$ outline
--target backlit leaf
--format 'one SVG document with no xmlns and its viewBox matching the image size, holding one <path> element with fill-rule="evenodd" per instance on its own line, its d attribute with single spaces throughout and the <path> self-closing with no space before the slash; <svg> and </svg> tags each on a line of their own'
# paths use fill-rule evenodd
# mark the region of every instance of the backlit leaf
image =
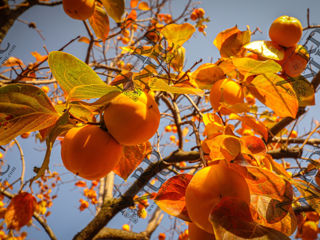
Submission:
<svg viewBox="0 0 320 240">
<path fill-rule="evenodd" d="M 165 212 L 171 215 L 179 218 L 186 221 L 191 221 L 188 215 L 185 200 L 185 192 L 187 187 L 193 176 L 189 174 L 181 174 L 170 178 L 164 183 L 162 185 L 154 200 L 159 207 Z"/>
<path fill-rule="evenodd" d="M 12 198 L 6 210 L 4 218 L 8 229 L 13 229 L 19 231 L 21 227 L 26 226 L 24 225 L 28 224 L 32 217 L 37 203 L 35 198 L 34 198 L 32 194 L 26 192 L 22 192 Z"/>
<path fill-rule="evenodd" d="M 250 58 L 233 58 L 232 60 L 234 65 L 243 75 L 247 75 L 247 77 L 251 75 L 255 75 L 267 73 L 276 73 L 280 72 L 282 68 L 279 64 L 272 60 L 260 61 Z"/>
<path fill-rule="evenodd" d="M 11 140 L 25 132 L 31 132 L 46 128 L 54 124 L 60 116 L 56 111 L 47 95 L 39 88 L 33 85 L 21 84 L 11 84 L 0 88 L 0 145 L 4 145 L 10 142 Z"/>
<path fill-rule="evenodd" d="M 258 41 L 254 41 L 249 43 L 244 46 L 244 48 L 254 53 L 255 53 L 261 57 L 264 58 L 276 60 L 281 60 L 284 58 L 284 54 L 285 50 L 284 49 L 280 47 L 275 45 L 272 41 L 266 41 L 260 40 Z"/>
<path fill-rule="evenodd" d="M 191 74 L 191 76 L 196 82 L 201 89 L 210 89 L 215 81 L 225 78 L 225 75 L 223 71 L 218 65 L 214 64 L 207 63 L 200 66 L 200 67 Z"/>
<path fill-rule="evenodd" d="M 68 100 L 90 99 L 95 98 L 99 98 L 103 96 L 112 93 L 122 92 L 120 91 L 122 90 L 115 86 L 111 86 L 104 83 L 100 84 L 92 84 L 77 86 L 70 90 Z"/>
<path fill-rule="evenodd" d="M 70 54 L 64 52 L 54 51 L 50 52 L 48 62 L 53 75 L 58 82 L 61 88 L 67 93 L 68 93 L 75 87 L 83 85 L 101 85 L 105 84 L 95 72 L 95 71 L 91 69 L 88 65 L 79 59 Z"/>
<path fill-rule="evenodd" d="M 189 40 L 195 31 L 195 27 L 192 25 L 188 23 L 183 23 L 185 24 L 170 24 L 165 27 L 161 30 L 161 33 L 164 37 L 169 43 L 170 45 L 174 43 L 174 47 L 178 47 L 183 45 L 187 40 Z"/>
<path fill-rule="evenodd" d="M 280 117 L 290 117 L 295 118 L 299 107 L 297 98 L 295 93 L 291 85 L 285 80 L 281 77 L 276 74 L 270 73 L 265 73 L 267 74 L 259 75 L 254 78 L 250 85 L 247 86 L 248 90 L 261 102 L 270 108 Z"/>
<path fill-rule="evenodd" d="M 304 106 L 315 105 L 315 94 L 314 89 L 310 82 L 303 77 L 304 76 L 300 76 L 295 78 L 290 78 L 287 80 L 291 83 L 294 90 L 297 96 L 299 102 L 299 106 L 306 107 Z"/>
<path fill-rule="evenodd" d="M 149 141 L 144 143 L 133 146 L 124 146 L 123 149 L 123 154 L 118 164 L 113 171 L 119 176 L 125 180 L 126 180 L 142 161 L 145 158 L 151 153 L 152 149 L 150 142 Z"/>
<path fill-rule="evenodd" d="M 145 11 L 151 10 L 150 9 L 149 4 L 147 2 L 143 1 L 139 3 L 138 8 L 139 9 Z"/>
<path fill-rule="evenodd" d="M 221 48 L 223 43 L 224 43 L 226 39 L 227 39 L 234 34 L 238 33 L 241 31 L 236 27 L 238 26 L 234 26 L 234 27 L 227 29 L 223 31 L 218 34 L 213 42 L 213 44 L 218 48 L 219 52 Z"/>
<path fill-rule="evenodd" d="M 243 124 L 244 125 L 251 128 L 252 129 L 258 134 L 262 136 L 266 142 L 268 139 L 268 130 L 264 125 L 262 122 L 257 121 L 254 117 L 250 116 L 244 116 L 239 118 L 239 120 L 241 120 Z"/>
<path fill-rule="evenodd" d="M 163 79 L 157 78 L 153 78 L 149 86 L 152 90 L 159 91 L 163 91 L 180 94 L 192 94 L 196 95 L 203 96 L 204 92 L 203 90 L 197 88 L 191 87 L 171 86 L 166 83 Z"/>
<path fill-rule="evenodd" d="M 287 236 L 282 233 L 271 228 L 266 227 L 259 224 L 255 222 L 251 214 L 250 208 L 247 203 L 237 198 L 228 197 L 224 197 L 212 210 L 209 219 L 213 227 L 216 239 L 225 239 L 242 240 L 246 239 L 261 240 L 290 240 Z"/>
<path fill-rule="evenodd" d="M 91 26 L 94 31 L 96 36 L 104 42 L 105 42 L 109 34 L 109 28 L 110 30 L 109 22 L 109 18 L 105 10 L 102 8 L 96 5 L 95 7 L 94 14 L 89 18 L 89 22 Z"/>
<path fill-rule="evenodd" d="M 131 0 L 130 3 L 130 7 L 133 8 L 137 7 L 139 0 Z"/>
<path fill-rule="evenodd" d="M 124 12 L 125 6 L 125 1 L 123 0 L 102 0 L 102 3 L 106 10 L 108 15 L 115 20 L 116 23 L 121 22 L 121 18 Z"/>
</svg>

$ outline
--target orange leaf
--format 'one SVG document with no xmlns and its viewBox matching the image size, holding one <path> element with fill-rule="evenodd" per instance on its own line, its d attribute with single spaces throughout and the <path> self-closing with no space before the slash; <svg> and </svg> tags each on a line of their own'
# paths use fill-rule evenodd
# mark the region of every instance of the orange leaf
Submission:
<svg viewBox="0 0 320 240">
<path fill-rule="evenodd" d="M 213 43 L 218 49 L 220 51 L 221 48 L 223 43 L 224 43 L 226 39 L 227 39 L 234 34 L 238 33 L 241 31 L 236 27 L 238 26 L 234 26 L 234 27 L 227 29 L 219 33 L 215 39 Z"/>
<path fill-rule="evenodd" d="M 138 8 L 141 10 L 146 11 L 150 10 L 149 4 L 148 3 L 143 1 L 144 2 L 140 2 Z"/>
<path fill-rule="evenodd" d="M 259 122 L 254 118 L 250 116 L 243 116 L 245 117 L 240 117 L 240 119 L 245 126 L 252 128 L 255 132 L 263 137 L 266 142 L 268 139 L 268 130 L 264 125 L 263 123 Z"/>
<path fill-rule="evenodd" d="M 80 187 L 86 187 L 86 182 L 81 180 L 80 180 L 76 182 L 75 185 L 75 186 Z"/>
<path fill-rule="evenodd" d="M 22 192 L 17 195 L 11 199 L 10 203 L 5 213 L 5 220 L 8 229 L 14 229 L 19 231 L 21 227 L 29 223 L 35 210 L 36 204 L 36 200 L 32 195 L 32 194 L 26 192 Z"/>
<path fill-rule="evenodd" d="M 131 0 L 130 3 L 130 7 L 133 8 L 137 7 L 139 0 Z"/>
<path fill-rule="evenodd" d="M 173 177 L 169 179 L 164 183 L 162 185 L 154 200 L 159 207 L 165 212 L 171 215 L 179 218 L 186 221 L 191 221 L 188 215 L 185 200 L 185 192 L 188 185 L 193 176 L 189 174 L 181 174 Z"/>
<path fill-rule="evenodd" d="M 191 76 L 196 82 L 201 89 L 210 89 L 215 81 L 225 78 L 225 75 L 223 71 L 218 65 L 214 64 L 207 63 L 200 66 L 200 67 L 191 74 Z"/>
<path fill-rule="evenodd" d="M 133 171 L 152 150 L 152 148 L 150 142 L 147 142 L 133 146 L 124 146 L 123 149 L 123 155 L 120 160 L 119 163 L 113 171 L 119 176 L 125 180 L 126 180 Z"/>
<path fill-rule="evenodd" d="M 206 142 L 207 145 L 210 150 L 210 158 L 213 160 L 220 160 L 225 159 L 229 161 L 233 160 L 234 159 L 240 154 L 241 150 L 241 148 L 240 139 L 236 137 L 229 135 L 218 135 L 212 139 L 208 139 Z"/>
<path fill-rule="evenodd" d="M 237 198 L 228 197 L 224 197 L 212 210 L 209 219 L 212 224 L 216 238 L 217 239 L 227 239 L 240 240 L 244 239 L 263 240 L 277 239 L 278 240 L 290 240 L 287 236 L 282 233 L 271 228 L 265 227 L 254 221 L 251 214 L 250 208 L 247 203 Z"/>
<path fill-rule="evenodd" d="M 295 118 L 298 110 L 299 105 L 297 97 L 290 83 L 285 80 L 281 77 L 276 74 L 270 73 L 265 73 L 254 78 L 250 85 L 247 86 L 248 90 L 261 102 L 270 108 L 280 117 L 290 117 Z"/>
<path fill-rule="evenodd" d="M 83 42 L 89 44 L 90 42 L 89 38 L 88 38 L 84 36 L 80 37 L 78 40 L 79 42 Z"/>
<path fill-rule="evenodd" d="M 25 67 L 24 63 L 22 62 L 23 61 L 15 57 L 9 57 L 3 64 L 3 66 L 10 67 L 22 65 L 20 66 Z"/>
<path fill-rule="evenodd" d="M 48 57 L 48 55 L 42 55 L 40 54 L 36 51 L 32 52 L 31 51 L 31 55 L 35 57 L 37 62 L 41 62 L 47 59 Z"/>
<path fill-rule="evenodd" d="M 105 42 L 108 36 L 110 28 L 109 23 L 109 18 L 105 10 L 102 8 L 98 6 L 95 6 L 95 10 L 93 15 L 89 18 L 89 22 L 93 29 L 97 37 L 98 38 L 102 39 L 103 42 Z"/>
</svg>

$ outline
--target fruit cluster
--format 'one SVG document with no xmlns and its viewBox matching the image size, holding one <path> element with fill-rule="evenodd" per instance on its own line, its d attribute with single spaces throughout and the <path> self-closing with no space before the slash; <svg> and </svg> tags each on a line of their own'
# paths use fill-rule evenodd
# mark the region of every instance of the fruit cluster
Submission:
<svg viewBox="0 0 320 240">
<path fill-rule="evenodd" d="M 77 175 L 89 180 L 94 180 L 103 177 L 113 169 L 119 161 L 122 155 L 122 145 L 135 145 L 146 142 L 154 135 L 158 128 L 160 120 L 160 113 L 156 102 L 150 94 L 142 92 L 138 95 L 133 92 L 124 92 L 112 99 L 108 104 L 104 110 L 104 121 L 107 131 L 95 125 L 87 125 L 80 127 L 71 128 L 66 134 L 61 145 L 61 155 L 64 166 L 70 171 Z"/>
<path fill-rule="evenodd" d="M 314 211 L 309 211 L 311 212 L 306 212 L 306 214 L 298 213 L 297 218 L 298 225 L 298 229 L 295 238 L 300 238 L 304 240 L 314 240 L 318 239 L 318 234 L 320 231 L 320 229 L 318 228 L 320 217 L 318 213 Z"/>
</svg>

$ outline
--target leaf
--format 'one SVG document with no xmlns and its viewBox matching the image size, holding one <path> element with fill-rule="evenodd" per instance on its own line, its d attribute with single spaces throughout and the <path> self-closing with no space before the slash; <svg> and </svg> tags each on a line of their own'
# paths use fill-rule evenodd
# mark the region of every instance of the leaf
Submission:
<svg viewBox="0 0 320 240">
<path fill-rule="evenodd" d="M 228 161 L 230 161 L 234 159 L 240 154 L 241 150 L 241 146 L 240 139 L 236 137 L 230 135 L 226 135 L 225 134 L 221 135 L 218 135 L 213 138 L 206 141 L 206 143 L 210 150 L 210 158 L 213 160 L 220 160 L 225 159 Z"/>
<path fill-rule="evenodd" d="M 284 49 L 280 47 L 275 45 L 272 41 L 266 41 L 261 40 L 257 41 L 254 41 L 249 43 L 244 46 L 244 48 L 260 56 L 260 57 L 275 60 L 282 60 L 284 57 L 285 50 Z"/>
<path fill-rule="evenodd" d="M 68 99 L 69 101 L 73 100 L 86 99 L 99 98 L 108 94 L 121 92 L 121 89 L 115 86 L 111 86 L 104 83 L 100 84 L 92 84 L 77 86 L 70 90 Z"/>
<path fill-rule="evenodd" d="M 219 52 L 221 48 L 226 39 L 227 39 L 231 36 L 235 34 L 240 32 L 240 30 L 236 27 L 238 26 L 234 26 L 234 27 L 227 29 L 223 31 L 218 34 L 213 42 L 213 44 L 218 48 Z"/>
<path fill-rule="evenodd" d="M 57 81 L 61 88 L 67 93 L 68 93 L 75 87 L 83 85 L 101 85 L 105 84 L 95 72 L 85 63 L 79 59 L 70 54 L 63 52 L 56 51 L 52 51 L 49 55 L 48 63 L 54 77 Z"/>
<path fill-rule="evenodd" d="M 315 105 L 315 94 L 314 89 L 312 84 L 302 76 L 301 76 L 294 78 L 290 78 L 287 80 L 291 83 L 294 90 L 297 96 L 299 102 L 299 106 L 303 107 L 311 105 Z"/>
<path fill-rule="evenodd" d="M 46 142 L 46 147 L 47 147 L 44 159 L 40 168 L 35 168 L 34 171 L 36 172 L 36 176 L 34 176 L 30 182 L 30 187 L 34 181 L 40 177 L 44 175 L 45 171 L 49 169 L 49 165 L 51 152 L 53 145 L 56 139 L 59 135 L 61 135 L 70 129 L 75 126 L 70 122 L 69 115 L 69 113 L 66 111 L 58 120 L 55 125 L 51 128 L 50 132 L 47 137 Z"/>
<path fill-rule="evenodd" d="M 242 116 L 244 117 L 240 117 L 239 120 L 242 121 L 243 125 L 247 126 L 253 129 L 255 132 L 263 137 L 265 141 L 268 141 L 268 130 L 263 123 L 262 123 L 258 121 L 253 117 L 249 116 Z"/>
<path fill-rule="evenodd" d="M 14 57 L 13 58 L 12 56 L 8 58 L 2 65 L 2 66 L 11 67 L 18 66 L 25 67 L 25 66 L 22 60 L 18 58 Z"/>
<path fill-rule="evenodd" d="M 200 67 L 191 74 L 191 76 L 196 82 L 201 89 L 211 89 L 213 83 L 221 79 L 225 78 L 225 75 L 222 69 L 216 64 L 213 64 L 207 63 L 200 66 Z"/>
<path fill-rule="evenodd" d="M 161 30 L 161 33 L 164 37 L 169 43 L 169 45 L 174 44 L 174 47 L 178 48 L 179 47 L 183 45 L 187 40 L 189 40 L 195 31 L 195 27 L 192 25 L 188 23 L 184 23 L 182 24 L 170 24 L 165 27 Z"/>
<path fill-rule="evenodd" d="M 255 75 L 267 73 L 277 73 L 281 71 L 282 69 L 280 65 L 274 61 L 272 60 L 261 61 L 250 58 L 233 58 L 232 60 L 234 65 L 240 72 L 241 73 L 247 77 L 251 75 Z"/>
<path fill-rule="evenodd" d="M 92 105 L 85 102 L 77 101 L 79 102 L 72 102 L 69 104 L 70 110 L 69 108 L 69 113 L 74 117 L 78 119 L 80 119 L 86 122 L 94 122 L 95 120 L 95 115 L 99 114 L 98 110 L 98 107 Z"/>
<path fill-rule="evenodd" d="M 105 10 L 102 8 L 96 5 L 95 8 L 93 15 L 89 18 L 89 22 L 91 26 L 95 33 L 95 35 L 105 43 L 106 40 L 109 34 L 110 27 L 109 24 L 109 18 Z"/>
<path fill-rule="evenodd" d="M 247 86 L 248 90 L 261 102 L 270 108 L 280 117 L 290 117 L 295 118 L 299 107 L 298 101 L 295 93 L 291 85 L 288 83 L 281 77 L 276 74 L 270 73 L 265 73 L 267 74 L 259 75 L 254 78 L 250 85 Z"/>
<path fill-rule="evenodd" d="M 32 218 L 34 212 L 37 204 L 36 200 L 33 196 L 32 194 L 26 192 L 22 192 L 12 198 L 6 210 L 4 218 L 8 229 L 13 229 L 19 231 L 21 227 L 22 227 L 29 223 Z"/>
<path fill-rule="evenodd" d="M 137 7 L 139 0 L 131 0 L 130 3 L 130 7 L 133 8 Z"/>
<path fill-rule="evenodd" d="M 271 228 L 265 227 L 255 222 L 251 214 L 250 208 L 247 203 L 237 198 L 228 197 L 224 197 L 212 210 L 210 214 L 209 219 L 213 227 L 215 236 L 217 240 L 224 239 L 242 240 L 242 239 L 265 240 L 290 240 L 287 236 L 282 233 Z"/>
<path fill-rule="evenodd" d="M 226 39 L 225 40 L 222 44 L 220 49 L 220 53 L 222 57 L 239 56 L 243 54 L 243 45 L 251 41 L 250 40 L 251 34 L 249 29 L 246 31 L 241 31 L 233 34 Z"/>
<path fill-rule="evenodd" d="M 188 215 L 185 200 L 185 192 L 187 187 L 193 176 L 189 174 L 180 174 L 172 177 L 162 184 L 162 185 L 154 200 L 161 210 L 162 210 L 170 215 L 174 216 L 186 221 L 191 221 Z"/>
<path fill-rule="evenodd" d="M 102 0 L 102 3 L 107 12 L 108 15 L 112 18 L 118 23 L 121 22 L 121 18 L 124 12 L 125 6 L 125 1 L 123 0 Z"/>
<path fill-rule="evenodd" d="M 120 160 L 118 164 L 113 171 L 119 176 L 125 180 L 126 180 L 142 161 L 145 158 L 151 153 L 152 149 L 152 147 L 149 141 L 147 141 L 147 142 L 133 146 L 123 146 L 123 155 Z"/>
<path fill-rule="evenodd" d="M 21 84 L 11 84 L 0 88 L 0 145 L 4 145 L 10 142 L 11 140 L 25 132 L 31 132 L 46 128 L 54 124 L 60 116 L 56 111 L 47 95 L 39 88 L 33 85 Z"/>
<path fill-rule="evenodd" d="M 152 90 L 157 91 L 162 91 L 174 93 L 179 94 L 192 94 L 200 96 L 202 96 L 204 95 L 204 91 L 203 90 L 191 87 L 177 87 L 168 85 L 165 81 L 159 78 L 153 78 L 149 86 Z"/>
<path fill-rule="evenodd" d="M 40 54 L 36 51 L 32 52 L 31 51 L 31 55 L 35 57 L 37 62 L 41 62 L 47 59 L 49 57 L 46 55 L 42 55 Z"/>
</svg>

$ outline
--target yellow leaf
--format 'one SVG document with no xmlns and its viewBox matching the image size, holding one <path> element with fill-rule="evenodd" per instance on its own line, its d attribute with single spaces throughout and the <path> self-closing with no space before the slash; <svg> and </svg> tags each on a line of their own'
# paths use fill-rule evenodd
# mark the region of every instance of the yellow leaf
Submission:
<svg viewBox="0 0 320 240">
<path fill-rule="evenodd" d="M 211 89 L 212 85 L 214 82 L 219 80 L 225 78 L 225 75 L 223 71 L 218 65 L 214 64 L 207 63 L 200 66 L 200 67 L 191 74 L 191 76 L 196 82 L 201 89 Z"/>
<path fill-rule="evenodd" d="M 266 41 L 261 40 L 257 41 L 254 41 L 249 43 L 244 46 L 244 48 L 258 55 L 263 58 L 271 59 L 276 60 L 281 60 L 284 58 L 284 54 L 285 50 L 282 48 L 273 44 L 274 43 L 270 41 Z"/>
<path fill-rule="evenodd" d="M 305 107 L 306 106 L 311 105 L 315 105 L 315 94 L 314 89 L 311 83 L 306 80 L 303 76 L 300 76 L 295 78 L 290 78 L 287 80 L 291 83 L 294 90 L 297 96 L 299 102 L 299 106 Z"/>
<path fill-rule="evenodd" d="M 125 3 L 124 0 L 101 0 L 106 10 L 108 15 L 115 20 L 116 23 L 121 22 L 121 18 L 124 12 L 125 7 Z"/>
<path fill-rule="evenodd" d="M 276 74 L 270 73 L 262 75 L 260 75 L 254 78 L 250 85 L 247 86 L 248 90 L 261 102 L 270 108 L 280 117 L 290 117 L 295 118 L 298 110 L 298 102 L 297 97 L 291 85 L 281 77 Z"/>
<path fill-rule="evenodd" d="M 218 48 L 219 52 L 221 48 L 223 43 L 224 43 L 226 39 L 230 37 L 232 35 L 236 33 L 238 33 L 241 31 L 236 27 L 238 26 L 234 26 L 234 27 L 227 29 L 219 33 L 213 42 L 213 44 Z"/>
<path fill-rule="evenodd" d="M 97 37 L 98 38 L 105 42 L 108 36 L 109 32 L 109 19 L 107 14 L 105 10 L 102 8 L 96 5 L 95 8 L 94 14 L 89 18 L 89 22 L 93 29 Z"/>
<path fill-rule="evenodd" d="M 185 24 L 172 24 L 168 25 L 161 30 L 161 33 L 169 43 L 170 45 L 174 43 L 174 47 L 178 47 L 183 45 L 187 40 L 189 40 L 195 31 L 195 27 L 192 25 L 188 23 L 183 23 Z"/>
<path fill-rule="evenodd" d="M 226 39 L 225 40 L 222 44 L 220 49 L 220 53 L 222 57 L 239 56 L 243 55 L 244 51 L 243 46 L 249 42 L 250 42 L 251 34 L 250 30 L 248 29 L 247 31 L 243 31 L 235 33 Z"/>
</svg>

